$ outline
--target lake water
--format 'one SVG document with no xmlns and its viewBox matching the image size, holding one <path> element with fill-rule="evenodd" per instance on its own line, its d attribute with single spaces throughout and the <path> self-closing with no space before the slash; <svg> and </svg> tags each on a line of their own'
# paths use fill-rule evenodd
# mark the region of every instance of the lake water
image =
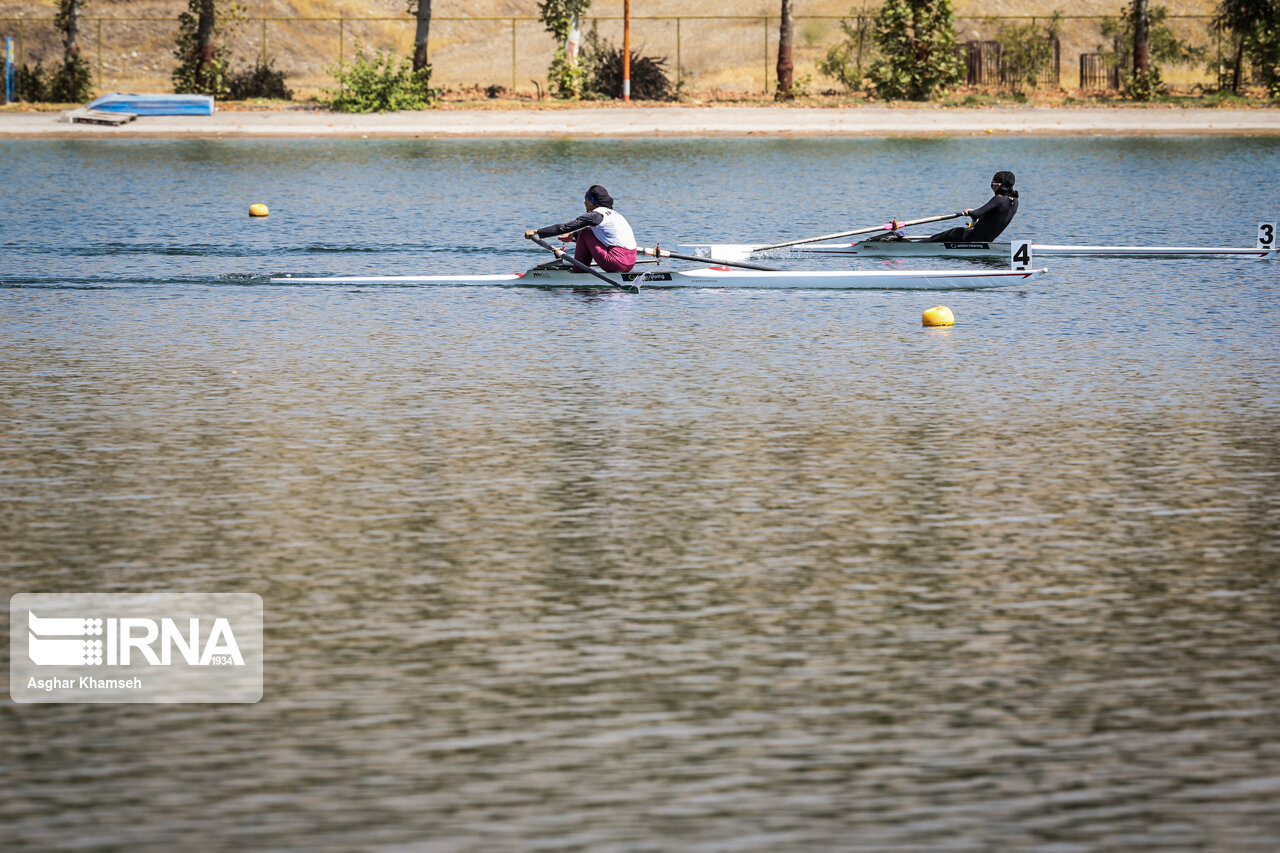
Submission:
<svg viewBox="0 0 1280 853">
<path fill-rule="evenodd" d="M 1280 354 L 1276 262 L 1044 259 L 1050 275 L 1014 289 L 957 292 L 647 291 L 640 295 L 477 288 L 269 286 L 268 274 L 517 272 L 542 259 L 519 232 L 576 215 L 586 184 L 604 183 L 645 242 L 781 240 L 981 205 L 996 168 L 1018 173 L 1023 209 L 1008 235 L 1052 243 L 1252 246 L 1256 221 L 1280 219 L 1280 139 L 963 138 L 930 140 L 334 141 L 0 142 L 0 562 L 10 592 L 256 591 L 266 605 L 266 693 L 260 705 L 0 705 L 0 817 L 7 849 L 592 850 L 1274 850 L 1280 830 Z M 942 301 L 957 314 L 954 329 L 922 329 L 921 311 Z M 252 201 L 272 207 L 265 221 L 245 216 Z"/>
</svg>

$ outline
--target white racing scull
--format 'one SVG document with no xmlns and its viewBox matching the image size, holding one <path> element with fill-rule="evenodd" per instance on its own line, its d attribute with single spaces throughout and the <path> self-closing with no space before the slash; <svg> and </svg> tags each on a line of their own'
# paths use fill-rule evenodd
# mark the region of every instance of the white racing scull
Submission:
<svg viewBox="0 0 1280 853">
<path fill-rule="evenodd" d="M 953 290 L 991 288 L 1028 282 L 1044 274 L 1047 269 L 969 270 L 917 270 L 835 271 L 734 269 L 726 266 L 672 270 L 652 269 L 621 274 L 605 273 L 623 283 L 645 288 L 866 289 Z M 389 276 L 340 276 L 326 277 L 291 275 L 273 276 L 271 284 L 312 285 L 480 285 L 548 288 L 592 288 L 601 286 L 591 276 L 573 271 L 559 262 L 553 262 L 516 274 Z"/>
<path fill-rule="evenodd" d="M 831 256 L 857 256 L 873 258 L 950 258 L 1009 259 L 1013 242 L 929 242 L 926 237 L 907 237 L 899 240 L 866 240 L 850 243 L 824 242 L 792 245 L 780 251 Z M 1180 259 L 1233 257 L 1261 259 L 1274 259 L 1280 254 L 1277 250 L 1277 231 L 1275 223 L 1259 223 L 1255 247 L 1118 246 L 1084 245 L 1031 244 L 1030 249 L 1035 255 L 1055 257 L 1127 257 Z M 762 249 L 750 244 L 681 244 L 685 248 L 692 248 L 694 255 L 735 259 L 748 257 Z"/>
</svg>

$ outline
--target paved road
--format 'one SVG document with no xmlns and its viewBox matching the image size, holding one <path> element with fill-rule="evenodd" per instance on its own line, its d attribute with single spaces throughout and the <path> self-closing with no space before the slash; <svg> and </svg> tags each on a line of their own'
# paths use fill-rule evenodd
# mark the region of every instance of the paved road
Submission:
<svg viewBox="0 0 1280 853">
<path fill-rule="evenodd" d="M 575 109 L 463 110 L 443 109 L 385 114 L 349 115 L 318 111 L 223 111 L 207 117 L 143 117 L 119 127 L 67 123 L 52 113 L 0 113 L 0 138 L 121 137 L 437 137 L 466 136 L 527 137 L 586 136 L 901 136 L 993 134 L 1021 133 L 1047 135 L 1088 134 L 1152 135 L 1192 134 L 1280 135 L 1280 109 L 1122 108 L 999 108 L 973 109 L 913 107 L 801 108 L 755 107 L 579 108 Z"/>
</svg>

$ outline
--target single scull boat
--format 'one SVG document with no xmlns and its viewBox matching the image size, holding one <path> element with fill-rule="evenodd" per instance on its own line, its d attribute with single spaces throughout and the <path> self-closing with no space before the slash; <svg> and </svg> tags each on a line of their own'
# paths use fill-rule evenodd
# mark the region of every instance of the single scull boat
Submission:
<svg viewBox="0 0 1280 853">
<path fill-rule="evenodd" d="M 991 288 L 1027 282 L 1045 273 L 1047 269 L 1001 270 L 913 270 L 835 271 L 733 269 L 725 266 L 674 270 L 645 270 L 621 274 L 607 273 L 610 277 L 641 288 L 762 288 L 785 289 L 892 289 L 937 290 Z M 393 276 L 343 276 L 325 277 L 286 275 L 271 277 L 271 284 L 340 285 L 485 285 L 496 286 L 593 288 L 601 286 L 588 275 L 575 272 L 559 261 L 542 265 L 520 274 Z"/>
<path fill-rule="evenodd" d="M 681 244 L 698 256 L 738 259 L 771 249 L 799 254 L 815 254 L 831 256 L 858 256 L 876 258 L 948 258 L 1009 259 L 1015 242 L 929 242 L 926 236 L 910 236 L 895 240 L 873 239 L 847 243 L 801 241 L 769 247 L 747 244 Z M 1122 257 L 1179 259 L 1232 257 L 1262 259 L 1274 259 L 1278 257 L 1276 223 L 1258 223 L 1256 247 L 1117 246 L 1085 245 L 1031 244 L 1030 251 L 1035 255 L 1058 257 Z"/>
</svg>

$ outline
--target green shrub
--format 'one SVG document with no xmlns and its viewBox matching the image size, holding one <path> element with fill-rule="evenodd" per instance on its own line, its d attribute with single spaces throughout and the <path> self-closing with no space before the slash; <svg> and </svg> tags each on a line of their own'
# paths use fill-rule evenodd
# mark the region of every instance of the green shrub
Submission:
<svg viewBox="0 0 1280 853">
<path fill-rule="evenodd" d="M 1144 74 L 1133 74 L 1133 11 L 1130 5 L 1121 8 L 1117 18 L 1104 17 L 1101 26 L 1102 35 L 1112 41 L 1110 46 L 1099 46 L 1098 50 L 1108 62 L 1114 63 L 1118 70 L 1121 89 L 1125 97 L 1133 100 L 1146 101 L 1165 91 L 1161 76 L 1160 66 L 1190 64 L 1200 61 L 1207 51 L 1203 48 L 1194 46 L 1177 38 L 1167 24 L 1169 9 L 1164 6 L 1151 7 L 1149 13 L 1148 44 L 1149 70 Z"/>
<path fill-rule="evenodd" d="M 228 81 L 228 97 L 234 100 L 244 100 L 252 98 L 259 98 L 281 100 L 291 100 L 293 93 L 285 84 L 285 73 L 271 67 L 271 60 L 263 62 L 260 58 L 255 65 L 241 70 L 231 75 Z"/>
<path fill-rule="evenodd" d="M 554 52 L 552 62 L 548 71 L 548 91 L 554 98 L 567 99 L 582 97 L 585 85 L 585 72 L 581 58 L 570 60 L 564 47 L 557 47 Z"/>
<path fill-rule="evenodd" d="M 1024 87 L 1035 88 L 1041 74 L 1052 66 L 1053 56 L 1053 45 L 1058 36 L 1063 14 L 1055 9 L 1049 24 L 1043 29 L 1033 23 L 1004 25 L 997 30 L 996 39 L 1000 47 L 1001 76 L 1014 94 L 1021 94 Z"/>
<path fill-rule="evenodd" d="M 171 75 L 175 94 L 204 94 L 223 99 L 229 95 L 230 69 L 230 54 L 225 45 L 231 41 L 244 13 L 244 8 L 231 0 L 213 0 L 216 13 L 215 42 L 212 46 L 212 56 L 201 57 L 198 35 L 200 13 L 208 0 L 189 0 L 188 11 L 179 15 L 179 34 L 173 55 L 180 62 Z"/>
<path fill-rule="evenodd" d="M 856 16 L 852 21 L 843 18 L 840 23 L 844 38 L 828 49 L 825 59 L 818 61 L 817 68 L 820 73 L 836 80 L 848 91 L 859 91 L 864 87 L 866 60 L 873 51 L 874 29 L 874 18 L 869 9 L 851 10 Z"/>
<path fill-rule="evenodd" d="M 548 91 L 554 97 L 563 99 L 578 98 L 584 94 L 585 78 L 583 56 L 570 60 L 564 45 L 572 28 L 575 17 L 580 20 L 590 6 L 590 0 L 539 0 L 538 11 L 547 31 L 555 40 L 557 46 L 548 73 Z"/>
<path fill-rule="evenodd" d="M 47 89 L 48 101 L 60 103 L 80 103 L 90 100 L 93 89 L 91 72 L 88 62 L 77 53 L 74 56 L 70 65 L 58 65 L 49 74 Z"/>
<path fill-rule="evenodd" d="M 33 69 L 25 63 L 19 67 L 15 68 L 13 80 L 13 97 L 15 101 L 42 102 L 47 100 L 47 92 L 46 75 L 41 63 L 37 62 Z"/>
<path fill-rule="evenodd" d="M 963 64 L 956 51 L 957 40 L 954 24 L 954 15 L 950 0 L 885 0 L 877 19 L 876 43 L 882 58 L 871 65 L 870 76 L 877 95 L 886 99 L 927 100 L 957 85 L 962 78 Z"/>
<path fill-rule="evenodd" d="M 623 50 L 600 36 L 594 22 L 584 41 L 583 61 L 585 78 L 584 90 L 588 97 L 593 95 L 606 98 L 620 98 L 622 94 L 623 68 Z M 641 100 L 667 101 L 675 99 L 676 93 L 665 67 L 667 61 L 665 57 L 642 56 L 633 50 L 630 57 L 630 70 L 631 98 Z"/>
<path fill-rule="evenodd" d="M 435 101 L 437 93 L 429 87 L 431 69 L 429 64 L 415 73 L 410 57 L 403 57 L 398 63 L 390 52 L 376 52 L 372 60 L 365 58 L 361 44 L 357 42 L 355 59 L 349 66 L 329 66 L 324 70 L 334 77 L 340 86 L 337 90 L 325 89 L 325 93 L 331 96 L 328 103 L 330 109 L 339 112 L 358 113 L 415 110 L 429 106 Z"/>
</svg>

